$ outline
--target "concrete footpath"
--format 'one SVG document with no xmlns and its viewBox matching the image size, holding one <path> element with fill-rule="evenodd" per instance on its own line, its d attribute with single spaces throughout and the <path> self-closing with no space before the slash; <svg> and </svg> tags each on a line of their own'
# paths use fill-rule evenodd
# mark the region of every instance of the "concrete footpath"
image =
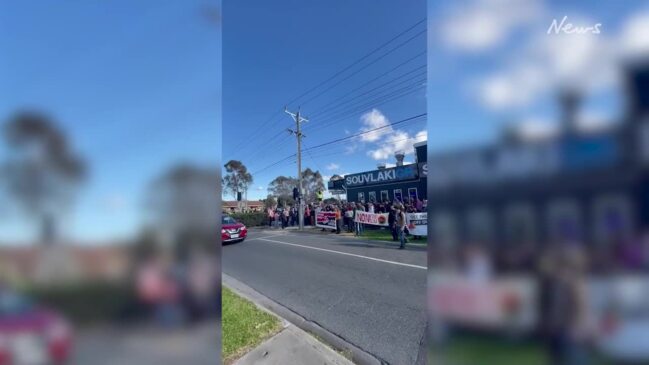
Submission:
<svg viewBox="0 0 649 365">
<path fill-rule="evenodd" d="M 350 365 L 354 364 L 304 331 L 290 324 L 286 328 L 251 351 L 235 362 L 236 365 L 251 365 L 255 364 L 272 365 L 299 364 L 310 365 Z"/>
<path fill-rule="evenodd" d="M 236 280 L 227 278 L 224 285 L 240 296 L 252 302 L 260 309 L 277 317 L 282 323 L 284 328 L 278 333 L 262 343 L 234 362 L 234 365 L 279 365 L 292 364 L 315 365 L 355 365 L 351 361 L 308 333 L 267 308 L 266 298 L 262 298 L 259 293 L 253 293 L 251 289 L 247 288 L 241 283 L 234 285 Z"/>
</svg>

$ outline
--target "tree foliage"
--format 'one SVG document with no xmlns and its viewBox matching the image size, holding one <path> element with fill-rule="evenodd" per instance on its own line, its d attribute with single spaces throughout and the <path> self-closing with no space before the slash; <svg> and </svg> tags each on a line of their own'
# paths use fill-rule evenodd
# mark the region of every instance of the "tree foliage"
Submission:
<svg viewBox="0 0 649 365">
<path fill-rule="evenodd" d="M 297 179 L 291 177 L 281 176 L 277 176 L 274 180 L 270 182 L 268 190 L 272 196 L 276 197 L 279 205 L 283 206 L 295 204 L 293 197 L 293 188 L 297 187 Z"/>
<path fill-rule="evenodd" d="M 237 197 L 238 192 L 246 193 L 253 181 L 253 177 L 248 171 L 246 166 L 241 161 L 235 160 L 230 160 L 224 165 L 226 173 L 222 180 L 224 193 L 231 193 L 236 201 Z"/>
<path fill-rule="evenodd" d="M 322 176 L 319 171 L 314 171 L 307 167 L 302 173 L 303 181 L 303 185 L 305 192 L 305 198 L 308 203 L 316 201 L 316 192 L 321 189 L 324 193 L 325 187 Z"/>
<path fill-rule="evenodd" d="M 39 228 L 39 235 L 42 242 L 50 242 L 55 239 L 58 220 L 70 207 L 81 183 L 86 175 L 86 166 L 81 157 L 73 151 L 65 135 L 47 115 L 33 112 L 21 112 L 12 116 L 4 126 L 4 140 L 8 152 L 1 164 L 0 176 L 2 180 L 2 184 L 9 196 L 20 210 L 32 218 Z"/>
<path fill-rule="evenodd" d="M 149 209 L 149 224 L 159 233 L 177 243 L 187 245 L 194 241 L 199 244 L 213 244 L 212 236 L 218 223 L 218 212 L 219 200 L 218 191 L 219 175 L 217 169 L 205 168 L 189 164 L 178 164 L 167 169 L 159 176 L 153 180 L 147 195 L 147 205 Z"/>
</svg>

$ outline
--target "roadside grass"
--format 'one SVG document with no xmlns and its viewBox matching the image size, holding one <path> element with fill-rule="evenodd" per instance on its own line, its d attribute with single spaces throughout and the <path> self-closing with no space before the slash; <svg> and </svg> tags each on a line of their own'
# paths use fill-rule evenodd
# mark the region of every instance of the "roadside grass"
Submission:
<svg viewBox="0 0 649 365">
<path fill-rule="evenodd" d="M 392 236 L 390 231 L 386 229 L 366 229 L 361 236 L 362 238 L 375 241 L 387 241 L 392 242 Z M 418 239 L 416 241 L 412 235 L 408 237 L 408 243 L 418 245 L 416 244 L 423 245 L 427 244 L 427 236 L 422 236 Z"/>
<path fill-rule="evenodd" d="M 510 343 L 496 339 L 477 338 L 469 337 L 464 337 L 453 341 L 449 345 L 446 350 L 447 354 L 448 363 L 456 365 L 473 365 L 477 364 L 486 365 L 545 365 L 550 363 L 546 353 L 541 346 L 533 343 Z"/>
<path fill-rule="evenodd" d="M 250 350 L 281 330 L 281 323 L 276 317 L 259 309 L 252 303 L 235 294 L 227 288 L 223 286 L 222 293 L 222 356 L 224 365 L 230 364 Z"/>
<path fill-rule="evenodd" d="M 551 361 L 543 346 L 537 342 L 528 341 L 524 342 L 511 342 L 500 339 L 468 336 L 460 336 L 459 338 L 452 340 L 444 350 L 438 349 L 446 353 L 447 364 L 460 365 L 519 365 L 523 364 L 528 365 L 549 365 Z M 592 356 L 587 363 L 595 365 L 612 365 L 607 361 L 597 356 Z"/>
</svg>

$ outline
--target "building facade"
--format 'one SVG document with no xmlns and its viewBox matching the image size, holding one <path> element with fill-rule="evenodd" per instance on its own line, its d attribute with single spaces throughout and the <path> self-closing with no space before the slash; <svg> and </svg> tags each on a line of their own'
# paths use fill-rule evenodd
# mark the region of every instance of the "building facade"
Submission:
<svg viewBox="0 0 649 365">
<path fill-rule="evenodd" d="M 649 233 L 649 65 L 629 69 L 627 83 L 628 108 L 622 119 L 597 130 L 584 131 L 576 127 L 576 97 L 562 98 L 563 116 L 561 132 L 543 140 L 525 141 L 507 137 L 494 144 L 453 152 L 436 154 L 429 157 L 435 168 L 429 177 L 429 230 L 433 243 L 449 245 L 465 242 L 480 242 L 503 247 L 516 247 L 549 243 L 576 242 L 602 248 L 611 247 L 621 241 L 636 239 L 641 235 Z"/>
<path fill-rule="evenodd" d="M 411 164 L 403 164 L 404 154 L 396 154 L 397 162 L 396 166 L 388 168 L 381 166 L 375 170 L 351 174 L 345 176 L 339 179 L 333 179 L 328 182 L 328 189 L 335 194 L 341 192 L 346 195 L 347 202 L 366 202 L 403 201 L 410 198 L 423 200 L 427 199 L 427 153 L 426 142 L 421 142 L 414 145 L 416 162 Z"/>
</svg>

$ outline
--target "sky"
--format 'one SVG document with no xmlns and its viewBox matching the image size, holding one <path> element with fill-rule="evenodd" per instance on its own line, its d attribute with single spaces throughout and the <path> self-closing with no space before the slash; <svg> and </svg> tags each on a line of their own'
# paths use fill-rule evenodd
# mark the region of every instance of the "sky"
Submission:
<svg viewBox="0 0 649 365">
<path fill-rule="evenodd" d="M 0 118 L 2 122 L 18 109 L 35 109 L 49 114 L 65 132 L 74 150 L 83 157 L 89 168 L 88 180 L 81 186 L 74 210 L 66 216 L 63 233 L 82 241 L 95 242 L 128 237 L 136 233 L 143 219 L 143 201 L 149 182 L 175 163 L 186 162 L 216 167 L 220 164 L 221 38 L 220 25 L 206 14 L 220 6 L 219 1 L 59 1 L 4 1 L 0 6 Z M 25 217 L 2 210 L 0 220 L 0 240 L 19 241 L 33 237 L 33 228 Z M 2 145 L 0 155 L 7 152 Z"/>
<path fill-rule="evenodd" d="M 266 198 L 269 183 L 278 176 L 297 176 L 297 167 L 294 159 L 281 160 L 296 153 L 296 139 L 287 132 L 287 128 L 295 128 L 295 123 L 283 110 L 285 104 L 291 112 L 300 107 L 301 113 L 310 120 L 302 125 L 304 129 L 302 167 L 320 171 L 326 181 L 334 174 L 341 175 L 375 169 L 378 163 L 394 163 L 393 153 L 398 149 L 407 152 L 406 161 L 413 162 L 412 143 L 426 139 L 425 117 L 341 142 L 310 150 L 314 146 L 405 119 L 426 112 L 425 78 L 426 60 L 426 0 L 404 1 L 376 0 L 309 2 L 293 0 L 263 1 L 226 1 L 223 12 L 223 162 L 233 159 L 242 161 L 253 175 L 254 182 L 248 193 L 248 200 Z M 411 29 L 375 53 L 371 52 L 411 27 Z M 357 64 L 353 62 L 369 54 Z"/>
<path fill-rule="evenodd" d="M 645 1 L 612 1 L 466 0 L 449 2 L 428 0 L 428 85 L 429 153 L 495 141 L 503 127 L 511 126 L 525 135 L 536 136 L 555 132 L 558 124 L 557 90 L 567 85 L 578 88 L 583 98 L 578 117 L 579 124 L 585 128 L 596 128 L 619 121 L 625 110 L 622 76 L 620 64 L 639 58 L 649 59 L 649 7 Z M 600 23 L 600 33 L 568 34 L 547 31 L 554 20 L 561 22 L 564 17 L 575 26 L 588 27 Z"/>
</svg>

